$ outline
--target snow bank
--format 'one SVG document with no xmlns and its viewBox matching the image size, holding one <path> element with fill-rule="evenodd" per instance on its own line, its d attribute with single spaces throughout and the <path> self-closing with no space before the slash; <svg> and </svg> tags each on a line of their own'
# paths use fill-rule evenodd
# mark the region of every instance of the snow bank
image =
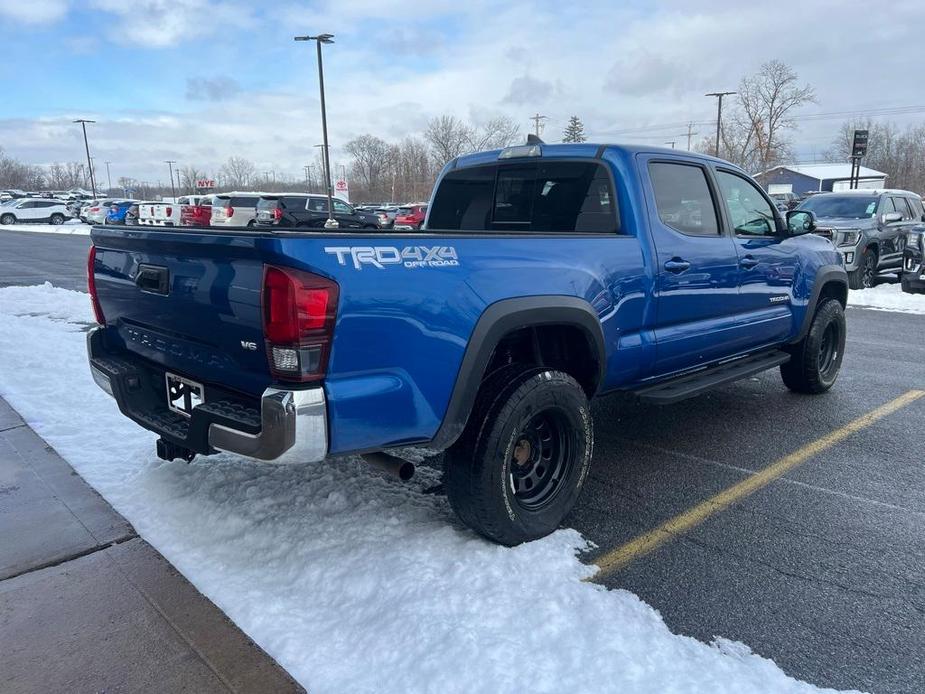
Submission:
<svg viewBox="0 0 925 694">
<path fill-rule="evenodd" d="M 909 313 L 925 314 L 925 294 L 913 294 L 902 292 L 901 285 L 897 284 L 882 284 L 869 289 L 849 291 L 848 302 L 850 306 Z"/>
<path fill-rule="evenodd" d="M 41 224 L 22 224 L 0 225 L 0 234 L 4 231 L 10 231 L 72 235 L 89 235 L 91 227 L 78 221 L 69 221 L 61 225 Z"/>
<path fill-rule="evenodd" d="M 587 544 L 575 530 L 562 530 L 543 540 L 511 549 L 488 544 L 459 525 L 444 498 L 421 493 L 437 481 L 434 471 L 423 469 L 420 478 L 405 486 L 385 479 L 354 458 L 300 466 L 261 465 L 222 455 L 188 464 L 156 460 L 152 436 L 120 415 L 114 403 L 92 383 L 85 360 L 83 332 L 92 318 L 87 295 L 46 286 L 0 288 L 0 394 L 137 528 L 139 532 L 312 693 L 338 692 L 805 692 L 817 689 L 787 677 L 774 663 L 751 653 L 746 646 L 719 639 L 712 646 L 670 632 L 653 609 L 626 591 L 611 591 L 584 581 L 596 571 L 576 557 Z"/>
</svg>

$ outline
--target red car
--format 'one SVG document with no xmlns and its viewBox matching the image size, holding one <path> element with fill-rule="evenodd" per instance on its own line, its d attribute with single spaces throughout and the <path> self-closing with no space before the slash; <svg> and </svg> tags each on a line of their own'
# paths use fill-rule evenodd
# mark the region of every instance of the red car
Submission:
<svg viewBox="0 0 925 694">
<path fill-rule="evenodd" d="M 410 229 L 415 230 L 420 229 L 426 216 L 427 208 L 427 204 L 417 204 L 413 205 L 400 207 L 395 217 L 393 229 L 399 230 L 402 229 Z"/>
<path fill-rule="evenodd" d="M 205 196 L 186 196 L 179 198 L 178 203 L 180 206 L 180 226 L 202 226 L 206 227 L 210 226 L 212 202 L 212 196 L 207 195 Z"/>
</svg>

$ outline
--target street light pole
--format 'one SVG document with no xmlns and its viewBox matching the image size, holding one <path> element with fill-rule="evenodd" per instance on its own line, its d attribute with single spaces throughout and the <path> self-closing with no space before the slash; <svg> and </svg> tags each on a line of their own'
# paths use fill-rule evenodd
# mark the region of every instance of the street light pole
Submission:
<svg viewBox="0 0 925 694">
<path fill-rule="evenodd" d="M 172 193 L 172 197 L 176 200 L 176 191 L 174 182 L 172 164 L 177 162 L 174 160 L 165 160 L 165 163 L 168 163 L 171 188 Z"/>
<path fill-rule="evenodd" d="M 715 147 L 715 156 L 719 157 L 720 150 L 721 128 L 721 124 L 722 104 L 724 96 L 737 94 L 733 91 L 727 91 L 725 92 L 718 92 L 708 93 L 704 96 L 713 96 L 718 98 L 718 104 Z"/>
<path fill-rule="evenodd" d="M 337 228 L 339 225 L 333 215 L 333 195 L 329 155 L 329 145 L 326 118 L 326 110 L 323 71 L 322 44 L 333 44 L 333 34 L 321 34 L 316 36 L 295 36 L 294 41 L 308 41 L 312 40 L 316 42 L 319 79 L 320 100 L 323 136 L 323 146 L 324 184 L 326 189 L 328 204 L 328 218 L 325 223 L 325 228 Z"/>
<path fill-rule="evenodd" d="M 111 194 L 112 186 L 111 182 L 111 178 L 110 167 L 111 161 L 107 161 L 105 162 L 107 174 L 108 188 L 108 193 Z"/>
<path fill-rule="evenodd" d="M 84 140 L 90 179 L 92 192 L 94 199 L 96 196 L 95 179 L 94 177 L 88 143 L 86 128 L 86 123 L 95 123 L 95 120 L 83 119 L 75 119 L 73 123 L 80 123 L 82 126 Z"/>
</svg>

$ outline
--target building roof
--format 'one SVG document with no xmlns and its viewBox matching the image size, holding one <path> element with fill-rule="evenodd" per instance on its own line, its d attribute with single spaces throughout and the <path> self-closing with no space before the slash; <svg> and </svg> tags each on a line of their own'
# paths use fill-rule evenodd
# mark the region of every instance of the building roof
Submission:
<svg viewBox="0 0 925 694">
<path fill-rule="evenodd" d="M 841 179 L 848 179 L 851 175 L 851 163 L 826 163 L 822 164 L 784 165 L 775 167 L 758 175 L 770 173 L 778 169 L 786 169 L 818 180 Z M 886 178 L 888 174 L 861 166 L 859 172 L 859 178 Z"/>
</svg>

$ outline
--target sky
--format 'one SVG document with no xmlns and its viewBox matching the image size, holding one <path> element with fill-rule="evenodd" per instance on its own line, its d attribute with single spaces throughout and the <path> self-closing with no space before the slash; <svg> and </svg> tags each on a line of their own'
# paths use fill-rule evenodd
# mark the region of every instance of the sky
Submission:
<svg viewBox="0 0 925 694">
<path fill-rule="evenodd" d="M 84 159 L 81 129 L 71 121 L 80 117 L 97 120 L 87 128 L 95 161 L 111 161 L 112 177 L 127 176 L 154 182 L 167 179 L 165 159 L 211 171 L 233 155 L 253 160 L 259 170 L 296 176 L 315 159 L 321 136 L 316 57 L 313 44 L 293 42 L 294 34 L 333 33 L 336 42 L 324 49 L 325 84 L 333 162 L 347 161 L 343 143 L 367 132 L 391 141 L 421 132 L 429 118 L 446 113 L 477 123 L 502 114 L 515 119 L 527 133 L 535 113 L 546 115 L 544 139 L 557 142 L 571 114 L 580 116 L 591 141 L 687 144 L 687 123 L 693 122 L 694 140 L 710 135 L 715 128 L 715 101 L 704 92 L 733 90 L 742 77 L 772 58 L 786 62 L 817 92 L 817 102 L 800 108 L 793 138 L 797 160 L 810 162 L 829 146 L 839 125 L 850 115 L 910 106 L 906 113 L 877 116 L 901 125 L 925 121 L 922 68 L 925 63 L 925 4 L 920 0 L 896 0 L 880 5 L 852 0 L 746 3 L 736 0 L 698 0 L 549 2 L 544 0 L 330 0 L 261 3 L 217 0 L 0 0 L 0 25 L 5 31 L 0 53 L 7 68 L 4 98 L 0 100 L 0 145 L 6 153 L 36 165 Z"/>
</svg>

